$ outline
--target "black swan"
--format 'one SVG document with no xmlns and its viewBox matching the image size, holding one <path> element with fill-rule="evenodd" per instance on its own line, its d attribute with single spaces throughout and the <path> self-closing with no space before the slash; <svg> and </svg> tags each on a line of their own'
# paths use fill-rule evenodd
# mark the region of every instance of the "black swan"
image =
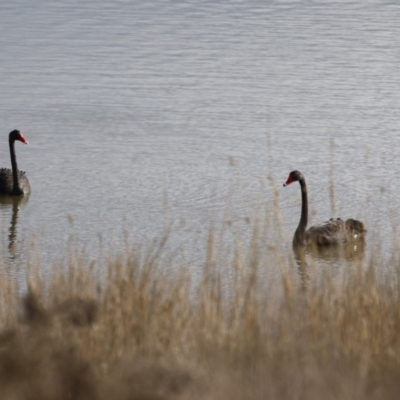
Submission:
<svg viewBox="0 0 400 400">
<path fill-rule="evenodd" d="M 17 130 L 13 130 L 9 135 L 9 142 L 12 170 L 5 168 L 0 168 L 0 195 L 25 195 L 30 193 L 31 191 L 30 185 L 24 171 L 18 171 L 14 144 L 17 139 L 18 140 L 28 145 L 28 142 L 21 132 Z"/>
<path fill-rule="evenodd" d="M 354 240 L 358 240 L 364 237 L 366 230 L 363 223 L 357 220 L 351 219 L 344 221 L 339 218 L 335 220 L 331 218 L 330 220 L 322 224 L 310 228 L 306 230 L 308 219 L 308 206 L 307 189 L 305 179 L 302 173 L 298 171 L 292 171 L 289 176 L 286 182 L 283 186 L 286 186 L 294 182 L 298 181 L 301 187 L 302 203 L 301 216 L 300 221 L 293 238 L 293 246 L 314 245 L 329 245 L 344 244 Z"/>
</svg>

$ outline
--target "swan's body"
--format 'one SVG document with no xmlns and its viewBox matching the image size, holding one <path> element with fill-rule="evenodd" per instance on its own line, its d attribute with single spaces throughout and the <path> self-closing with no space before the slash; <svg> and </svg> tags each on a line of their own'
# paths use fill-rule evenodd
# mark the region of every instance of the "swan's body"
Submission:
<svg viewBox="0 0 400 400">
<path fill-rule="evenodd" d="M 29 182 L 24 172 L 18 170 L 15 152 L 15 141 L 18 140 L 28 145 L 28 142 L 19 130 L 15 130 L 9 133 L 9 142 L 11 162 L 12 169 L 2 168 L 0 170 L 0 195 L 24 195 L 29 194 L 31 190 Z"/>
<path fill-rule="evenodd" d="M 289 176 L 286 182 L 283 186 L 286 186 L 293 182 L 298 181 L 301 187 L 302 201 L 302 208 L 300 221 L 293 238 L 293 246 L 314 245 L 334 245 L 347 243 L 351 241 L 361 239 L 365 234 L 366 230 L 363 223 L 357 220 L 351 219 L 344 221 L 339 218 L 335 220 L 331 218 L 329 221 L 312 227 L 306 230 L 308 219 L 308 203 L 306 182 L 303 175 L 298 171 L 292 171 Z"/>
</svg>

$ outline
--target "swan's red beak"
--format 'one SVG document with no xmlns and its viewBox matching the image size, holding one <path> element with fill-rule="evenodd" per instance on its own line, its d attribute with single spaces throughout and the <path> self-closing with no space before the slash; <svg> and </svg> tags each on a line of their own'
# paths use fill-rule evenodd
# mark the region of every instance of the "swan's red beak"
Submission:
<svg viewBox="0 0 400 400">
<path fill-rule="evenodd" d="M 293 178 L 292 175 L 289 175 L 288 179 L 287 179 L 286 183 L 283 184 L 283 188 L 284 187 L 292 183 L 293 182 Z"/>
<path fill-rule="evenodd" d="M 18 140 L 19 140 L 25 144 L 27 144 L 28 146 L 29 143 L 26 138 L 21 134 L 23 133 L 20 133 Z"/>
</svg>

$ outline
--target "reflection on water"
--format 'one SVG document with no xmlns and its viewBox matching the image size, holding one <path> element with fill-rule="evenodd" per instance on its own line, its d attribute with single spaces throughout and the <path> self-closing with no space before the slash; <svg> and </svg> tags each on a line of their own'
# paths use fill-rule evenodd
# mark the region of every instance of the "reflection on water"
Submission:
<svg viewBox="0 0 400 400">
<path fill-rule="evenodd" d="M 361 260 L 364 255 L 365 245 L 365 241 L 363 238 L 359 240 L 349 243 L 343 245 L 335 246 L 319 246 L 293 247 L 293 251 L 295 256 L 296 261 L 299 260 L 304 260 L 307 255 L 319 260 L 328 261 L 342 260 L 351 261 Z"/>
<path fill-rule="evenodd" d="M 306 287 L 310 279 L 309 270 L 309 263 L 317 262 L 321 265 L 326 264 L 334 265 L 342 261 L 346 261 L 347 265 L 353 263 L 364 261 L 366 244 L 364 238 L 360 238 L 360 240 L 354 241 L 343 245 L 335 246 L 307 246 L 305 247 L 293 246 L 294 258 L 298 268 L 298 273 L 304 287 Z"/>
<path fill-rule="evenodd" d="M 11 213 L 11 219 L 9 228 L 8 241 L 8 260 L 12 262 L 18 258 L 18 246 L 16 245 L 17 239 L 17 229 L 18 217 L 19 211 L 22 206 L 27 203 L 29 199 L 29 195 L 27 196 L 19 196 L 15 197 L 5 196 L 0 196 L 0 208 L 4 210 L 10 209 Z M 21 251 L 25 251 L 22 247 Z"/>
</svg>

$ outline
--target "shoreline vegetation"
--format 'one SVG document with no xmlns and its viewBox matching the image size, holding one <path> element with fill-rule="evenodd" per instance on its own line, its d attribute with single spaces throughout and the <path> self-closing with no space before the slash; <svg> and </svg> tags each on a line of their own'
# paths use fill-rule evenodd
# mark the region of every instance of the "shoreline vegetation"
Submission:
<svg viewBox="0 0 400 400">
<path fill-rule="evenodd" d="M 276 254 L 272 259 L 262 255 L 266 247 L 256 228 L 247 250 L 243 253 L 236 242 L 230 250 L 232 258 L 223 268 L 219 265 L 214 233 L 210 232 L 202 269 L 195 280 L 189 265 L 168 265 L 168 258 L 162 257 L 164 238 L 148 250 L 127 248 L 119 254 L 108 258 L 105 276 L 98 277 L 95 265 L 72 253 L 64 267 L 56 267 L 45 280 L 40 277 L 39 266 L 30 266 L 27 275 L 27 290 L 22 294 L 15 281 L 4 272 L 0 273 L 0 389 L 1 400 L 22 399 L 148 400 L 171 399 L 397 399 L 400 388 L 400 362 L 399 257 L 393 254 L 392 262 L 395 267 L 383 280 L 379 274 L 380 258 L 371 256 L 368 262 L 362 256 L 337 276 L 330 270 L 306 265 L 308 281 L 301 280 L 298 265 L 286 255 Z M 279 247 L 269 246 L 265 254 L 280 253 Z"/>
</svg>

